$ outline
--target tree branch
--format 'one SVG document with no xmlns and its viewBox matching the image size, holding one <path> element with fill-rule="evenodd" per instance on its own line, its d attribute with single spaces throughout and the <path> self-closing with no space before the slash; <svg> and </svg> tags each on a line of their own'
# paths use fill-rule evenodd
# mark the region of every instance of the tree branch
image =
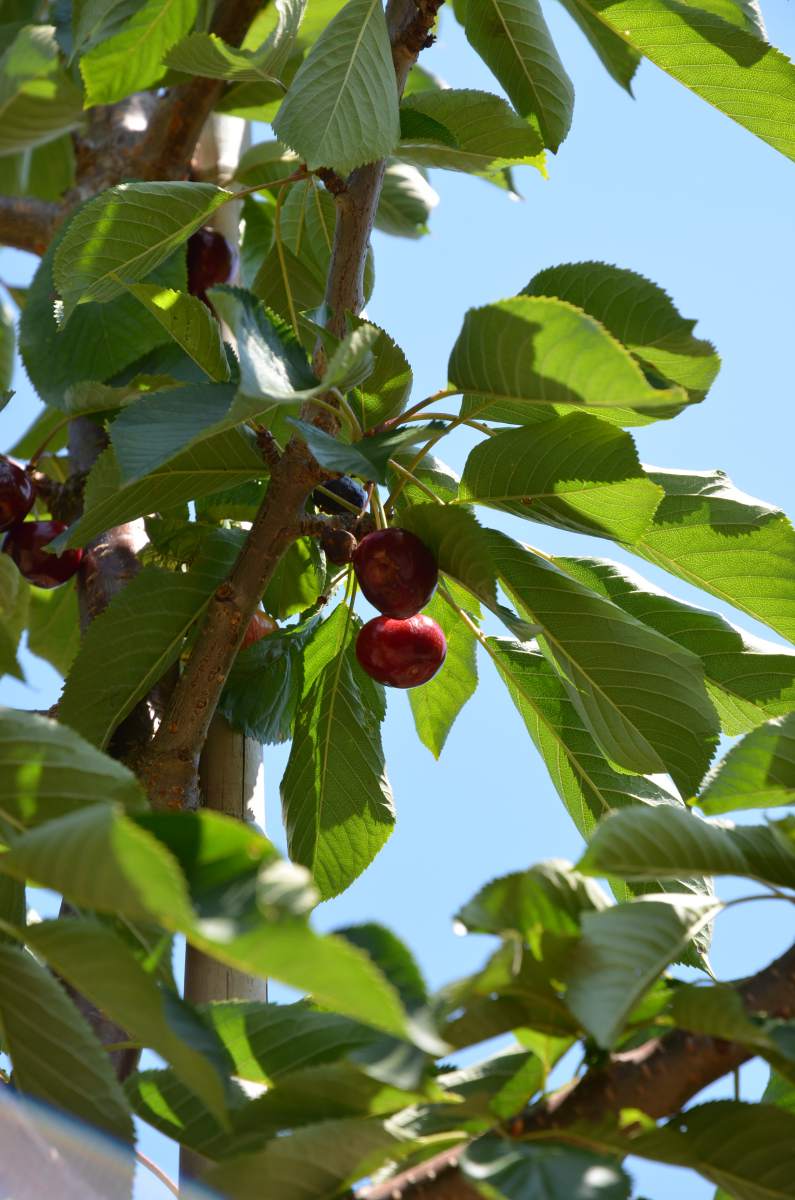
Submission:
<svg viewBox="0 0 795 1200">
<path fill-rule="evenodd" d="M 545 1102 L 527 1110 L 511 1126 L 511 1136 L 524 1137 L 559 1131 L 564 1141 L 566 1128 L 581 1122 L 603 1122 L 606 1113 L 616 1114 L 623 1109 L 639 1109 L 656 1120 L 676 1113 L 702 1089 L 754 1057 L 756 1052 L 743 1044 L 677 1030 L 626 1053 L 614 1055 L 604 1069 L 589 1071 L 584 1077 Z M 461 1145 L 438 1155 L 415 1168 L 374 1187 L 364 1188 L 357 1195 L 363 1200 L 472 1200 L 478 1194 L 459 1172 L 457 1164 L 466 1145 Z M 795 1015 L 795 945 L 769 966 L 736 986 L 749 1014 L 768 1015 L 788 1019 Z"/>
<path fill-rule="evenodd" d="M 45 201 L 32 197 L 16 197 L 0 196 L 0 245 L 40 255 L 44 253 L 54 230 L 61 216 L 62 210 L 60 204 Z"/>
<path fill-rule="evenodd" d="M 302 442 L 292 442 L 272 473 L 268 492 L 229 578 L 216 591 L 202 629 L 152 745 L 142 765 L 141 778 L 155 806 L 175 808 L 198 805 L 196 780 L 200 753 L 223 686 L 255 608 L 284 551 L 298 537 L 306 497 L 324 475 Z"/>
<path fill-rule="evenodd" d="M 155 806 L 171 808 L 196 807 L 199 802 L 197 776 L 200 754 L 223 687 L 254 609 L 283 552 L 300 535 L 306 497 L 325 476 L 303 443 L 294 439 L 273 467 L 267 494 L 229 579 L 216 592 L 195 645 L 151 747 L 141 766 L 140 776 Z M 330 310 L 329 328 L 341 335 L 345 330 L 345 312 L 359 313 L 363 305 L 362 280 L 372 226 L 386 164 L 382 161 L 355 170 L 337 197 L 337 222 L 326 291 Z M 421 0 L 422 8 L 410 0 L 391 0 L 386 12 L 393 47 L 398 93 L 402 93 L 409 70 L 419 51 L 408 48 L 407 38 L 416 44 L 418 19 L 429 29 L 442 0 Z M 179 127 L 181 109 L 178 104 L 171 114 Z M 178 128 L 167 135 L 172 138 L 182 136 Z"/>
</svg>

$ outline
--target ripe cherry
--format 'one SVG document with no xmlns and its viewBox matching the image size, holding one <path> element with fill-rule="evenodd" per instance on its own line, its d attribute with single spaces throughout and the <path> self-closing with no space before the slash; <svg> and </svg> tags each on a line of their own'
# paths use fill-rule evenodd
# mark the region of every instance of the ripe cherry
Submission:
<svg viewBox="0 0 795 1200">
<path fill-rule="evenodd" d="M 22 522 L 32 508 L 35 497 L 35 487 L 26 472 L 5 456 L 0 455 L 0 531 L 4 531 L 14 525 Z"/>
<path fill-rule="evenodd" d="M 427 683 L 443 665 L 447 649 L 445 636 L 440 626 L 428 615 L 416 615 L 404 620 L 381 616 L 366 623 L 359 633 L 356 644 L 357 659 L 366 673 L 380 682 L 392 687 L 407 689 Z"/>
<path fill-rule="evenodd" d="M 31 521 L 15 525 L 7 533 L 2 551 L 9 555 L 16 564 L 22 575 L 30 582 L 41 588 L 54 588 L 68 581 L 77 571 L 83 555 L 82 549 L 76 548 L 66 550 L 59 555 L 48 553 L 45 547 L 67 529 L 67 525 L 58 521 Z"/>
<path fill-rule="evenodd" d="M 438 568 L 433 556 L 426 546 L 411 532 L 397 528 L 388 528 L 370 533 L 360 541 L 352 559 L 358 582 L 366 598 L 386 616 L 400 618 L 413 616 L 428 603 L 438 583 Z"/>
<path fill-rule="evenodd" d="M 279 628 L 276 621 L 263 611 L 257 610 L 253 615 L 248 625 L 241 644 L 241 649 L 245 649 L 273 633 Z"/>
<path fill-rule="evenodd" d="M 207 303 L 206 291 L 217 284 L 225 284 L 231 282 L 236 274 L 238 263 L 238 252 L 219 231 L 206 227 L 198 230 L 188 239 L 187 248 L 188 291 Z"/>
<path fill-rule="evenodd" d="M 328 491 L 339 497 L 360 511 L 365 508 L 367 501 L 367 493 L 361 485 L 350 477 L 342 476 L 341 478 L 324 481 L 322 486 Z M 350 513 L 350 509 L 341 504 L 336 503 L 331 497 L 318 490 L 314 490 L 312 498 L 315 506 L 323 512 L 334 515 L 339 515 Z"/>
</svg>

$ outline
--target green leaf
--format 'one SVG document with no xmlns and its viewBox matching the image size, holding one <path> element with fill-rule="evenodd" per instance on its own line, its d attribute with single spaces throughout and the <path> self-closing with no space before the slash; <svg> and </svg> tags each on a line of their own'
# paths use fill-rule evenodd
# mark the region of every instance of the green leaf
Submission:
<svg viewBox="0 0 795 1200">
<path fill-rule="evenodd" d="M 769 721 L 751 732 L 729 751 L 725 758 L 710 773 L 697 800 L 699 807 L 707 814 L 725 813 L 733 810 L 792 804 L 795 800 L 795 713 L 789 716 Z"/>
<path fill-rule="evenodd" d="M 211 1030 L 177 996 L 166 993 L 140 965 L 121 939 L 106 925 L 92 918 L 72 917 L 68 920 L 47 921 L 27 928 L 26 941 L 49 966 L 127 1032 L 132 1039 L 153 1050 L 173 1065 L 180 1079 L 218 1115 L 224 1114 L 224 1058 L 220 1042 L 216 1043 Z"/>
<path fill-rule="evenodd" d="M 142 0 L 80 0 L 74 6 L 71 14 L 73 50 L 74 54 L 83 52 L 118 33 L 124 26 L 127 21 L 142 4 Z"/>
<path fill-rule="evenodd" d="M 390 458 L 404 448 L 426 440 L 434 433 L 444 428 L 440 421 L 406 426 L 365 437 L 351 444 L 342 442 L 318 427 L 297 418 L 288 418 L 289 423 L 308 446 L 319 464 L 330 471 L 353 474 L 367 480 L 374 480 L 385 485 L 387 481 L 387 466 Z"/>
<path fill-rule="evenodd" d="M 601 594 L 633 616 L 698 656 L 703 663 L 708 691 L 720 715 L 722 728 L 730 735 L 746 732 L 770 717 L 788 713 L 795 708 L 795 652 L 758 638 L 731 624 L 721 616 L 675 599 L 622 565 L 605 560 L 578 558 L 555 558 L 555 563 L 582 584 Z"/>
<path fill-rule="evenodd" d="M 15 348 L 15 319 L 12 310 L 4 301 L 0 301 L 0 390 L 5 391 L 10 387 L 13 379 Z"/>
<path fill-rule="evenodd" d="M 262 477 L 265 468 L 253 438 L 239 430 L 230 430 L 210 438 L 174 458 L 139 481 L 124 485 L 114 451 L 110 448 L 102 453 L 90 473 L 86 485 L 84 514 L 70 528 L 57 548 L 62 550 L 65 545 L 83 545 L 105 530 L 152 512 L 166 510 L 178 504 L 228 489 L 242 482 Z"/>
<path fill-rule="evenodd" d="M 411 368 L 405 354 L 398 344 L 383 330 L 379 330 L 378 336 L 371 347 L 374 365 L 372 370 L 350 397 L 350 402 L 363 429 L 369 429 L 399 414 L 403 409 L 411 391 L 413 380 Z"/>
<path fill-rule="evenodd" d="M 527 164 L 543 169 L 543 143 L 538 131 L 518 116 L 502 98 L 481 91 L 446 89 L 413 93 L 404 99 L 400 111 L 401 127 L 400 142 L 395 151 L 401 159 L 420 167 L 436 167 L 495 178 L 506 166 Z"/>
<path fill-rule="evenodd" d="M 485 412 L 491 420 L 522 424 L 539 420 L 536 406 L 562 405 L 601 410 L 630 409 L 660 417 L 675 415 L 689 399 L 678 386 L 663 390 L 652 387 L 631 355 L 601 324 L 573 305 L 550 297 L 518 297 L 469 311 L 450 357 L 448 371 L 451 384 L 466 395 L 461 412 L 472 417 Z"/>
<path fill-rule="evenodd" d="M 703 670 L 697 657 L 554 568 L 551 564 L 501 534 L 489 532 L 489 544 L 503 587 L 528 617 L 542 625 L 544 646 L 553 659 L 576 708 L 607 756 L 624 768 L 645 773 L 668 772 L 683 795 L 694 793 L 717 745 L 718 720 L 704 687 Z M 654 690 L 648 690 L 648 679 L 654 678 Z M 608 657 L 604 653 L 604 645 L 611 647 Z"/>
<path fill-rule="evenodd" d="M 422 503 L 400 511 L 400 526 L 417 535 L 431 551 L 442 572 L 455 580 L 489 607 L 496 606 L 496 574 L 484 532 L 470 510 L 450 506 Z"/>
<path fill-rule="evenodd" d="M 636 357 L 642 367 L 651 368 L 666 381 L 684 387 L 694 403 L 703 399 L 718 373 L 720 360 L 712 343 L 692 336 L 696 322 L 681 316 L 667 292 L 638 273 L 598 262 L 581 262 L 549 268 L 534 276 L 523 291 L 525 295 L 553 296 L 577 306 L 595 318 Z"/>
<path fill-rule="evenodd" d="M 267 611 L 279 620 L 301 612 L 315 604 L 322 590 L 325 580 L 325 574 L 317 540 L 312 538 L 301 538 L 292 544 L 280 560 L 263 594 L 263 604 Z"/>
<path fill-rule="evenodd" d="M 17 31 L 0 60 L 0 156 L 11 155 L 52 141 L 83 125 L 84 119 L 81 93 L 60 65 L 54 27 L 50 25 L 27 25 Z"/>
<path fill-rule="evenodd" d="M 132 284 L 128 289 L 163 326 L 169 334 L 211 379 L 222 382 L 229 378 L 229 367 L 224 349 L 220 327 L 205 304 L 194 296 L 168 289 L 163 289 L 154 284 Z"/>
<path fill-rule="evenodd" d="M 212 812 L 154 814 L 135 822 L 105 804 L 83 809 L 15 838 L 13 847 L 0 856 L 0 872 L 54 889 L 80 907 L 151 923 L 153 917 L 166 931 L 184 934 L 193 945 L 224 964 L 258 977 L 278 979 L 292 987 L 312 992 L 318 1003 L 397 1036 L 406 1034 L 406 1017 L 395 992 L 366 956 L 342 940 L 316 934 L 305 922 L 306 911 L 316 900 L 305 870 L 280 861 L 270 842 L 243 823 Z M 91 872 L 85 872 L 85 861 L 93 863 Z"/>
<path fill-rule="evenodd" d="M 204 1175 L 202 1180 L 210 1187 L 222 1188 L 229 1200 L 258 1200 L 263 1194 L 278 1195 L 279 1200 L 330 1200 L 348 1185 L 369 1174 L 395 1153 L 399 1144 L 395 1135 L 377 1118 L 351 1118 L 346 1120 L 332 1120 L 294 1130 L 289 1137 L 273 1138 L 261 1152 L 219 1164 Z"/>
<path fill-rule="evenodd" d="M 636 541 L 648 526 L 664 493 L 646 477 L 639 462 L 631 435 L 585 413 L 574 413 L 520 429 L 506 430 L 477 444 L 468 456 L 459 491 L 460 503 L 481 503 L 525 517 L 574 531 L 607 536 L 626 543 Z"/>
<path fill-rule="evenodd" d="M 582 938 L 570 952 L 565 977 L 567 1006 L 602 1048 L 613 1045 L 631 1011 L 669 963 L 676 959 L 705 925 L 712 921 L 722 905 L 713 898 L 671 894 L 664 899 L 641 899 L 598 912 L 582 913 Z"/>
<path fill-rule="evenodd" d="M 242 233 L 240 247 L 241 266 L 240 271 L 241 281 L 246 288 L 251 288 L 257 272 L 273 241 L 273 221 L 274 205 L 267 201 L 258 201 L 252 196 L 246 196 L 243 201 L 241 227 Z"/>
<path fill-rule="evenodd" d="M 118 724 L 151 689 L 178 656 L 187 632 L 204 611 L 215 589 L 232 567 L 239 546 L 220 535 L 205 543 L 201 559 L 188 574 L 171 573 L 156 567 L 145 567 L 89 626 L 67 681 L 59 705 L 60 718 L 92 742 L 104 748 Z M 106 669 L 109 660 L 116 664 L 112 674 Z M 146 637 L 141 636 L 141 628 L 146 628 Z"/>
<path fill-rule="evenodd" d="M 703 9 L 671 0 L 578 0 L 582 5 L 631 46 L 696 94 L 790 158 L 795 158 L 795 139 L 792 132 L 795 119 L 795 68 L 781 52 L 760 42 L 757 37 Z"/>
<path fill-rule="evenodd" d="M 383 1035 L 338 1013 L 319 1010 L 302 1001 L 285 1005 L 235 1001 L 208 1005 L 203 1011 L 231 1058 L 236 1076 L 257 1083 L 272 1084 L 293 1073 L 340 1061 L 356 1062 L 364 1072 L 375 1072 L 372 1077 L 379 1079 L 383 1074 L 374 1058 L 371 1062 L 367 1054 L 383 1040 Z"/>
<path fill-rule="evenodd" d="M 208 438 L 225 423 L 237 390 L 235 384 L 203 383 L 155 391 L 126 406 L 113 423 L 111 436 L 122 483 L 129 484 L 147 476 Z"/>
<path fill-rule="evenodd" d="M 24 883 L 5 876 L 0 876 L 0 936 L 0 944 L 14 944 L 16 940 L 10 931 L 6 932 L 8 926 L 20 928 L 26 926 L 27 916 L 26 891 Z"/>
<path fill-rule="evenodd" d="M 608 907 L 608 902 L 600 886 L 580 874 L 563 860 L 547 860 L 525 871 L 512 873 L 493 880 L 482 888 L 455 916 L 469 932 L 488 933 L 502 937 L 515 936 L 530 945 L 538 958 L 541 952 L 541 936 L 546 932 L 564 935 L 579 934 L 581 913 L 585 911 L 599 911 Z"/>
<path fill-rule="evenodd" d="M 502 638 L 487 638 L 486 647 L 533 741 L 568 812 L 582 836 L 587 839 L 602 816 L 630 805 L 666 804 L 678 806 L 680 802 L 653 779 L 616 770 L 604 757 L 568 695 L 562 681 L 541 653 L 525 645 Z M 710 893 L 711 889 L 703 879 L 682 877 L 668 882 L 656 879 L 648 884 L 625 884 L 615 879 L 611 880 L 611 887 L 619 901 L 639 892 L 688 891 L 698 894 Z M 703 935 L 699 950 L 705 953 L 709 942 Z"/>
<path fill-rule="evenodd" d="M 25 460 L 31 457 L 37 448 L 47 439 L 48 447 L 54 452 L 64 449 L 67 442 L 67 430 L 60 413 L 50 407 L 42 407 L 38 414 L 10 448 L 7 453 L 12 457 Z"/>
<path fill-rule="evenodd" d="M 667 492 L 648 531 L 632 550 L 656 565 L 770 626 L 790 641 L 795 640 L 795 533 L 788 518 L 778 509 L 739 491 L 723 472 L 684 472 L 649 468 L 649 476 Z"/>
<path fill-rule="evenodd" d="M 104 1051 L 62 987 L 51 974 L 28 953 L 8 945 L 0 945 L 0 1022 L 5 1048 L 12 1059 L 16 1089 L 64 1111 L 128 1143 L 135 1138 L 127 1101 Z"/>
<path fill-rule="evenodd" d="M 635 74 L 641 56 L 616 33 L 602 23 L 596 15 L 586 5 L 577 0 L 560 0 L 563 6 L 582 31 L 611 77 L 632 95 L 631 82 Z"/>
<path fill-rule="evenodd" d="M 49 405 L 65 410 L 67 389 L 84 380 L 106 381 L 156 347 L 168 341 L 168 333 L 131 295 L 121 294 L 107 304 L 92 303 L 81 305 L 72 316 L 67 337 L 59 328 L 54 311 L 53 261 L 69 225 L 59 229 L 41 261 L 29 290 L 27 302 L 20 319 L 19 348 L 27 372 L 40 397 Z M 150 279 L 164 287 L 183 288 L 187 285 L 184 253 L 172 255 Z"/>
<path fill-rule="evenodd" d="M 724 1100 L 698 1105 L 675 1117 L 663 1127 L 643 1134 L 631 1141 L 632 1153 L 661 1162 L 690 1167 L 728 1192 L 736 1200 L 787 1200 L 795 1167 L 795 1115 L 773 1105 Z"/>
<path fill-rule="evenodd" d="M 146 90 L 159 82 L 165 74 L 163 58 L 167 50 L 188 32 L 196 16 L 197 0 L 148 0 L 126 19 L 118 32 L 102 40 L 80 58 L 80 69 L 86 90 L 86 107 L 114 103 L 135 92 Z"/>
<path fill-rule="evenodd" d="M 66 675 L 79 650 L 80 632 L 76 588 L 73 583 L 54 589 L 31 588 L 28 630 L 28 651 L 49 662 L 61 675 Z"/>
<path fill-rule="evenodd" d="M 516 111 L 539 128 L 546 146 L 556 152 L 570 128 L 574 102 L 574 89 L 561 62 L 537 0 L 466 0 L 463 4 L 463 22 L 468 40 L 505 89 Z"/>
<path fill-rule="evenodd" d="M 396 989 L 405 1007 L 410 1011 L 427 1003 L 428 999 L 427 987 L 418 966 L 411 953 L 401 940 L 384 926 L 371 922 L 335 929 L 335 935 L 362 949 L 385 975 Z"/>
<path fill-rule="evenodd" d="M 417 238 L 428 232 L 427 225 L 431 212 L 439 204 L 439 197 L 418 168 L 404 163 L 394 162 L 387 165 L 375 219 L 375 228 L 384 233 L 400 237 Z"/>
<path fill-rule="evenodd" d="M 238 49 L 230 45 L 217 35 L 210 33 L 194 32 L 175 45 L 165 57 L 165 64 L 174 70 L 190 75 L 236 82 L 256 82 L 273 84 L 273 98 L 278 99 L 286 89 L 275 76 L 268 63 L 269 55 L 254 51 Z"/>
<path fill-rule="evenodd" d="M 55 253 L 53 268 L 54 283 L 63 300 L 63 321 L 68 320 L 77 305 L 92 300 L 105 302 L 124 293 L 126 285 L 142 280 L 170 255 L 222 205 L 232 197 L 230 193 L 210 183 L 159 182 L 155 183 L 125 183 L 109 189 L 83 206 L 71 220 Z"/>
<path fill-rule="evenodd" d="M 674 877 L 689 872 L 705 875 L 739 875 L 786 887 L 795 886 L 795 850 L 769 826 L 733 826 L 728 821 L 719 826 L 703 820 L 683 809 L 661 806 L 629 809 L 609 816 L 597 827 L 578 866 L 585 873 L 595 875 L 612 874 L 624 878 Z"/>
<path fill-rule="evenodd" d="M 303 650 L 320 619 L 316 618 L 305 625 L 275 632 L 239 653 L 230 672 L 219 706 L 219 711 L 233 728 L 265 744 L 282 743 L 290 738 L 296 709 L 303 690 Z"/>
<path fill-rule="evenodd" d="M 773 1048 L 762 1024 L 753 1021 L 745 1007 L 742 997 L 735 987 L 725 984 L 708 986 L 680 986 L 673 991 L 670 1009 L 672 1018 L 677 1027 L 696 1033 L 753 1046 L 759 1053 Z"/>
<path fill-rule="evenodd" d="M 391 834 L 395 818 L 392 795 L 386 777 L 379 727 L 386 713 L 382 688 L 364 675 L 355 659 L 353 645 L 358 626 L 347 607 L 341 604 L 313 637 L 307 651 L 305 690 L 297 713 L 292 749 L 280 790 L 290 856 L 310 869 L 323 899 L 340 893 L 366 868 Z"/>
<path fill-rule="evenodd" d="M 273 124 L 274 131 L 281 141 L 292 147 L 305 160 L 309 171 L 323 166 L 332 168 L 344 177 L 357 166 L 377 160 L 391 153 L 399 138 L 398 98 L 384 11 L 378 0 L 349 0 L 324 30 L 295 76 Z"/>
<path fill-rule="evenodd" d="M 28 616 L 30 588 L 10 558 L 5 555 L 0 555 L 0 676 L 7 673 L 20 680 L 25 679 L 17 659 L 17 651 L 22 633 L 26 625 Z"/>
<path fill-rule="evenodd" d="M 0 816 L 17 828 L 37 825 L 89 804 L 117 802 L 131 809 L 146 808 L 145 797 L 136 779 L 126 767 L 101 753 L 64 725 L 32 713 L 4 708 L 0 711 Z"/>
<path fill-rule="evenodd" d="M 447 652 L 443 670 L 422 687 L 411 689 L 408 696 L 418 735 L 423 743 L 438 760 L 456 717 L 477 688 L 476 641 L 474 633 L 458 614 L 439 596 L 435 595 L 423 611 L 442 627 L 447 643 Z M 473 605 L 468 595 L 457 589 L 456 601 L 464 608 Z"/>
<path fill-rule="evenodd" d="M 489 1134 L 475 1140 L 466 1147 L 460 1159 L 460 1166 L 465 1178 L 481 1194 L 494 1200 L 551 1200 L 555 1197 L 570 1197 L 577 1200 L 628 1200 L 632 1187 L 630 1178 L 615 1160 L 562 1143 L 526 1144 Z"/>
<path fill-rule="evenodd" d="M 284 332 L 256 297 L 242 289 L 223 286 L 212 289 L 213 302 L 221 317 L 230 326 L 237 342 L 240 365 L 240 394 L 253 398 L 264 398 L 273 403 L 290 403 L 312 394 L 317 388 L 317 380 L 312 373 L 305 353 L 301 347 Z"/>
<path fill-rule="evenodd" d="M 167 1137 L 202 1154 L 205 1159 L 214 1160 L 250 1149 L 252 1141 L 256 1149 L 265 1139 L 265 1131 L 256 1138 L 249 1134 L 240 1138 L 231 1131 L 231 1124 L 238 1110 L 247 1107 L 243 1091 L 232 1081 L 227 1082 L 226 1097 L 227 1109 L 218 1117 L 184 1084 L 175 1071 L 168 1069 L 138 1071 L 125 1080 L 125 1091 L 136 1115 Z"/>
</svg>

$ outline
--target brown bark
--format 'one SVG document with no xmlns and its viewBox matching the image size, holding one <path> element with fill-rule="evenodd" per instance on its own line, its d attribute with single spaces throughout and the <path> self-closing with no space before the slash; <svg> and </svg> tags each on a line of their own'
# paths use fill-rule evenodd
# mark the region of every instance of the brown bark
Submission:
<svg viewBox="0 0 795 1200">
<path fill-rule="evenodd" d="M 676 1030 L 626 1053 L 613 1055 L 605 1069 L 593 1070 L 545 1102 L 529 1109 L 511 1124 L 511 1136 L 522 1137 L 558 1132 L 564 1141 L 567 1127 L 583 1122 L 602 1122 L 607 1114 L 616 1114 L 623 1109 L 639 1109 L 656 1120 L 676 1113 L 701 1090 L 755 1056 L 755 1051 L 741 1044 Z M 464 1147 L 460 1146 L 429 1159 L 418 1167 L 358 1193 L 362 1200 L 405 1200 L 423 1197 L 429 1200 L 471 1200 L 476 1194 L 456 1166 Z M 769 966 L 736 986 L 749 1014 L 769 1015 L 789 1019 L 795 1015 L 795 945 Z"/>
<path fill-rule="evenodd" d="M 40 255 L 44 253 L 61 214 L 61 207 L 56 203 L 40 200 L 34 197 L 16 197 L 0 196 L 0 245 Z"/>
</svg>

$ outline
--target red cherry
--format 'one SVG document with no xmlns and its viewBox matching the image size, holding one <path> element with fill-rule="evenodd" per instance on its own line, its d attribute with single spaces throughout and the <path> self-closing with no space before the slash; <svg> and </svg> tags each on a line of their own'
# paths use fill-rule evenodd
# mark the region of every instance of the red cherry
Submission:
<svg viewBox="0 0 795 1200">
<path fill-rule="evenodd" d="M 277 623 L 267 614 L 258 610 L 253 615 L 248 625 L 241 644 L 241 649 L 245 649 L 279 629 Z"/>
<path fill-rule="evenodd" d="M 359 632 L 356 643 L 357 659 L 366 673 L 380 682 L 393 687 L 407 689 L 427 683 L 437 672 L 444 662 L 447 648 L 445 636 L 440 626 L 428 615 L 416 615 L 404 620 L 381 616 L 370 621 Z"/>
<path fill-rule="evenodd" d="M 83 549 L 75 548 L 66 550 L 59 555 L 47 552 L 45 547 L 67 529 L 67 525 L 58 521 L 30 521 L 13 526 L 7 534 L 2 551 L 9 555 L 16 564 L 22 575 L 32 583 L 42 588 L 54 588 L 68 581 L 77 571 L 83 556 Z"/>
<path fill-rule="evenodd" d="M 236 274 L 238 263 L 238 252 L 219 231 L 209 228 L 201 228 L 188 239 L 187 248 L 188 291 L 206 302 L 206 293 L 213 285 L 230 283 Z"/>
<path fill-rule="evenodd" d="M 357 579 L 366 599 L 386 616 L 400 618 L 411 617 L 427 604 L 434 592 L 438 581 L 438 568 L 431 552 L 414 534 L 400 528 L 390 528 L 369 533 L 359 543 L 352 559 Z"/>
<path fill-rule="evenodd" d="M 0 454 L 0 531 L 4 531 L 14 525 L 22 522 L 32 508 L 35 497 L 35 488 L 28 474 L 8 458 Z"/>
</svg>

